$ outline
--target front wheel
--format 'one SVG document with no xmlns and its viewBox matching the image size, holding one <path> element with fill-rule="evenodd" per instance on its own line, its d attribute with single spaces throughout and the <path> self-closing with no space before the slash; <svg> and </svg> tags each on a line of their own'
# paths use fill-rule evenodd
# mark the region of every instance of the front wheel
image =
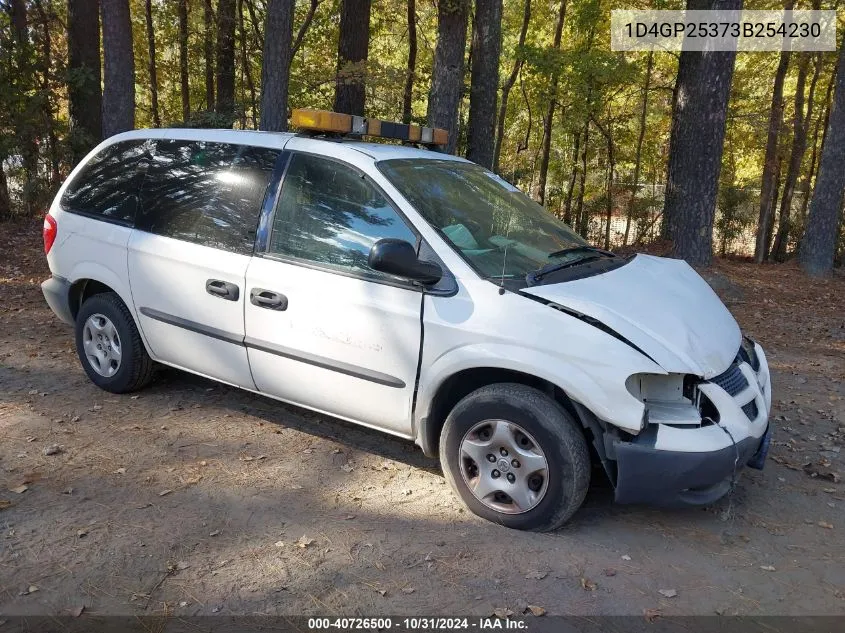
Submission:
<svg viewBox="0 0 845 633">
<path fill-rule="evenodd" d="M 459 402 L 448 416 L 440 437 L 440 459 L 446 478 L 469 510 L 483 518 L 516 529 L 540 531 L 552 530 L 564 524 L 582 504 L 590 482 L 590 460 L 586 441 L 579 425 L 561 405 L 539 390 L 521 384 L 503 383 L 485 386 L 471 393 Z"/>
</svg>

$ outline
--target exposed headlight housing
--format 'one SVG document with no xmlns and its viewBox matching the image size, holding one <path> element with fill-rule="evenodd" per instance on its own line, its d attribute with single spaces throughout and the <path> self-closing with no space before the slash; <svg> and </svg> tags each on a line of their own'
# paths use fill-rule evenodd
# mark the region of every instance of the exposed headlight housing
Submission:
<svg viewBox="0 0 845 633">
<path fill-rule="evenodd" d="M 710 401 L 698 390 L 697 386 L 701 379 L 690 374 L 633 374 L 625 381 L 628 392 L 645 404 L 645 413 L 644 420 L 649 424 L 664 424 L 681 427 L 699 426 L 718 421 L 718 413 Z"/>
</svg>

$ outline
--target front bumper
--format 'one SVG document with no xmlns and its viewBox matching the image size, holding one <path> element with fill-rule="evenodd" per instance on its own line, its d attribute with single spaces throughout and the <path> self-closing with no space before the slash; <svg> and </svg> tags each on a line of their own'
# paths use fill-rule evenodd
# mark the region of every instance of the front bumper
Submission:
<svg viewBox="0 0 845 633">
<path fill-rule="evenodd" d="M 55 275 L 41 283 L 42 293 L 49 306 L 59 319 L 69 325 L 74 325 L 74 320 L 70 305 L 70 297 L 71 283 L 67 280 L 61 277 Z"/>
<path fill-rule="evenodd" d="M 698 387 L 718 412 L 718 421 L 707 420 L 699 426 L 683 426 L 664 424 L 652 424 L 630 441 L 617 440 L 614 444 L 616 467 L 616 501 L 622 503 L 645 503 L 659 505 L 704 505 L 712 503 L 726 494 L 742 468 L 747 465 L 762 469 L 768 449 L 771 430 L 768 420 L 771 403 L 771 379 L 765 355 L 761 347 L 755 343 L 758 364 L 755 370 L 748 362 L 738 359 L 731 367 L 733 378 L 730 383 L 716 379 L 701 383 Z"/>
</svg>

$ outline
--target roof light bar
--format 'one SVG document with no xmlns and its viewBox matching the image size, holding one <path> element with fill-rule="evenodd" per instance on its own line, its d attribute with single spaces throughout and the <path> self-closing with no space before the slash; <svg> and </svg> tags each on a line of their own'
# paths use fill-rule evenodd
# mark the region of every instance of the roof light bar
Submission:
<svg viewBox="0 0 845 633">
<path fill-rule="evenodd" d="M 430 145 L 446 145 L 448 141 L 448 132 L 443 129 L 385 121 L 323 110 L 305 109 L 293 109 L 291 116 L 291 123 L 292 127 L 318 132 L 338 133 L 359 136 L 368 136 L 400 140 Z"/>
</svg>

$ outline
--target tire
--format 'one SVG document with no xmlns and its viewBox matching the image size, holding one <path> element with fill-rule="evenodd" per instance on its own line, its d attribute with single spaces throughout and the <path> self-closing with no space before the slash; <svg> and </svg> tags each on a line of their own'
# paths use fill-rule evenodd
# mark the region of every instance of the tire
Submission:
<svg viewBox="0 0 845 633">
<path fill-rule="evenodd" d="M 116 293 L 110 292 L 92 296 L 84 302 L 77 315 L 75 325 L 75 334 L 77 353 L 83 368 L 91 381 L 105 391 L 119 394 L 139 390 L 148 384 L 152 377 L 154 365 L 145 348 L 131 313 L 127 307 Z M 102 342 L 103 348 L 119 350 L 119 359 L 105 357 L 106 362 L 89 359 L 85 341 L 89 342 L 88 349 L 96 354 L 96 345 Z M 99 335 L 94 327 L 94 323 L 105 324 L 102 334 L 106 338 L 101 341 L 94 340 L 91 348 L 91 332 L 96 339 Z M 112 342 L 116 343 L 113 348 L 107 345 Z M 90 324 L 86 330 L 89 319 L 93 319 Z M 116 356 L 115 352 L 108 352 Z M 113 332 L 109 326 L 113 326 Z"/>
<path fill-rule="evenodd" d="M 591 466 L 587 444 L 580 426 L 560 404 L 539 390 L 521 384 L 502 383 L 485 386 L 467 395 L 451 411 L 441 432 L 439 453 L 441 464 L 447 480 L 468 509 L 484 519 L 515 529 L 537 531 L 551 531 L 565 524 L 583 503 L 590 482 Z M 488 473 L 491 478 L 486 480 L 488 487 L 479 486 L 474 488 L 482 494 L 492 486 L 517 493 L 513 499 L 498 492 L 484 496 L 485 501 L 480 500 L 470 487 Z M 538 451 L 547 466 L 544 477 L 538 469 Z M 506 460 L 499 449 L 514 439 Z M 476 454 L 476 459 L 469 457 L 466 448 Z M 513 485 L 504 477 L 515 477 Z M 517 504 L 516 497 L 524 500 L 522 505 Z M 485 433 L 492 434 L 488 443 Z M 494 464 L 490 459 L 490 454 L 496 459 Z M 479 466 L 475 460 L 486 462 Z M 496 479 L 493 469 L 500 473 Z"/>
</svg>

